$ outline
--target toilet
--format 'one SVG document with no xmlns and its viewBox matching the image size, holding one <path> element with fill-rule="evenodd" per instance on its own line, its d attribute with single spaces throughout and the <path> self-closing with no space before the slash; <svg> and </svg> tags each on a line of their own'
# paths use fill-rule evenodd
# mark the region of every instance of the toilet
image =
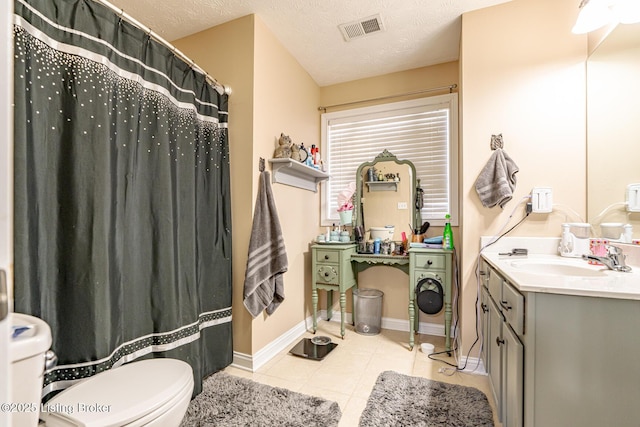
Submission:
<svg viewBox="0 0 640 427">
<path fill-rule="evenodd" d="M 9 357 L 13 379 L 11 389 L 11 402 L 32 405 L 40 411 L 13 413 L 12 425 L 24 427 L 74 427 L 78 426 L 179 427 L 190 401 L 194 385 L 192 369 L 189 364 L 175 359 L 161 358 L 136 361 L 108 370 L 79 382 L 61 392 L 44 404 L 40 404 L 46 353 L 52 343 L 50 327 L 43 320 L 26 314 L 10 313 L 12 326 L 27 326 L 32 327 L 11 340 L 9 347 Z"/>
</svg>

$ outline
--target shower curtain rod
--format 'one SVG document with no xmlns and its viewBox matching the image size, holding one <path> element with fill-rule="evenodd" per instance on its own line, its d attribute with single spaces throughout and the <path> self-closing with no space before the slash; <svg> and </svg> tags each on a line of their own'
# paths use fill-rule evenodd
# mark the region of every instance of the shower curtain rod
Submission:
<svg viewBox="0 0 640 427">
<path fill-rule="evenodd" d="M 146 26 L 128 14 L 122 9 L 118 8 L 112 4 L 105 0 L 94 0 L 109 8 L 121 18 L 123 18 L 146 33 L 151 37 L 171 50 L 173 54 L 177 56 L 189 64 L 191 68 L 205 75 L 206 79 L 217 89 L 220 89 L 228 95 L 231 93 L 231 88 L 220 83 L 199 66 L 192 60 L 170 43 Z"/>
<path fill-rule="evenodd" d="M 422 93 L 438 91 L 448 89 L 451 94 L 453 89 L 457 88 L 457 84 L 450 84 L 452 85 L 427 89 L 404 93 L 400 94 L 368 99 L 363 100 L 331 105 L 325 106 L 319 106 L 317 110 L 326 112 L 328 108 L 358 104 L 368 102 L 408 96 Z"/>
</svg>

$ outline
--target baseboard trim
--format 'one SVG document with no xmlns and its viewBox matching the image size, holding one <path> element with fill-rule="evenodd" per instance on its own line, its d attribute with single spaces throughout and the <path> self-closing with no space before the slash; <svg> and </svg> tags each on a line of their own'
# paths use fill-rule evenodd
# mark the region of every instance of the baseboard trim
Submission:
<svg viewBox="0 0 640 427">
<path fill-rule="evenodd" d="M 232 366 L 236 368 L 252 372 L 256 371 L 262 366 L 301 337 L 307 330 L 307 326 L 311 318 L 311 316 L 296 325 L 252 355 L 247 354 L 234 351 Z"/>
<path fill-rule="evenodd" d="M 233 353 L 233 361 L 231 365 L 236 368 L 247 371 L 252 372 L 256 371 L 278 354 L 290 346 L 308 331 L 312 329 L 312 317 L 310 316 L 305 319 L 252 355 L 235 351 Z M 382 329 L 402 331 L 409 332 L 409 324 L 408 320 L 382 317 L 381 324 Z M 419 322 L 419 333 L 422 334 L 436 336 L 444 336 L 444 325 L 432 323 Z M 341 313 L 334 311 L 331 322 L 341 322 Z M 327 320 L 325 309 L 318 312 L 318 320 Z M 351 313 L 346 313 L 345 323 L 352 323 L 352 317 Z M 475 367 L 475 362 L 468 364 Z"/>
</svg>

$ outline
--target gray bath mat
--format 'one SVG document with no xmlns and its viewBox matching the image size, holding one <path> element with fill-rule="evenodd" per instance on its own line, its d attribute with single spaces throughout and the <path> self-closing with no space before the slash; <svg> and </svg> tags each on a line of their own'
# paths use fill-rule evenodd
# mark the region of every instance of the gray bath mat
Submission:
<svg viewBox="0 0 640 427">
<path fill-rule="evenodd" d="M 314 427 L 337 426 L 342 415 L 338 403 L 280 388 L 268 386 L 251 380 L 233 376 L 220 371 L 205 380 L 203 384 L 203 391 L 191 401 L 180 427 L 281 426 L 295 426 Z"/>
<path fill-rule="evenodd" d="M 432 427 L 485 427 L 494 426 L 492 409 L 485 394 L 478 389 L 435 381 L 423 378 L 407 376 L 391 371 L 386 371 L 379 376 L 368 400 L 366 407 L 361 416 L 359 427 L 415 426 Z"/>
</svg>

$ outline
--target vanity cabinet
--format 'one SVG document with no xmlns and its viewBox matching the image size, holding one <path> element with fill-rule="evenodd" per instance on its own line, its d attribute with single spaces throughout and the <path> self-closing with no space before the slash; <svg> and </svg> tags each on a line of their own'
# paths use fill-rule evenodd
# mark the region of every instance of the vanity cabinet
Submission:
<svg viewBox="0 0 640 427">
<path fill-rule="evenodd" d="M 329 320 L 332 316 L 333 296 L 333 291 L 339 291 L 341 317 L 341 336 L 344 337 L 345 333 L 346 303 L 346 291 L 351 288 L 357 285 L 356 277 L 354 269 L 351 263 L 351 256 L 356 253 L 356 244 L 339 244 L 314 245 L 311 247 L 312 253 L 312 279 L 313 333 L 317 331 L 318 290 L 327 290 L 327 317 Z"/>
<path fill-rule="evenodd" d="M 523 426 L 523 404 L 524 346 L 522 341 L 524 337 L 524 296 L 520 293 L 494 269 L 486 265 L 482 270 L 481 302 L 483 333 L 483 350 L 481 356 L 489 376 L 493 394 L 499 417 L 504 426 L 515 427 Z"/>
<path fill-rule="evenodd" d="M 640 349 L 640 298 L 633 295 L 629 298 L 584 295 L 583 289 L 601 279 L 571 277 L 564 279 L 553 276 L 526 274 L 521 282 L 512 270 L 500 269 L 500 265 L 510 265 L 496 254 L 483 254 L 481 269 L 480 320 L 483 332 L 483 347 L 481 357 L 488 374 L 499 417 L 504 426 L 545 427 L 564 427 L 569 426 L 592 427 L 612 426 L 638 427 L 640 418 L 640 365 L 637 360 Z M 602 289 L 620 287 L 626 273 L 616 273 L 603 277 Z M 541 283 L 556 281 L 552 288 L 534 285 L 536 276 Z M 544 290 L 534 292 L 531 288 Z"/>
</svg>

